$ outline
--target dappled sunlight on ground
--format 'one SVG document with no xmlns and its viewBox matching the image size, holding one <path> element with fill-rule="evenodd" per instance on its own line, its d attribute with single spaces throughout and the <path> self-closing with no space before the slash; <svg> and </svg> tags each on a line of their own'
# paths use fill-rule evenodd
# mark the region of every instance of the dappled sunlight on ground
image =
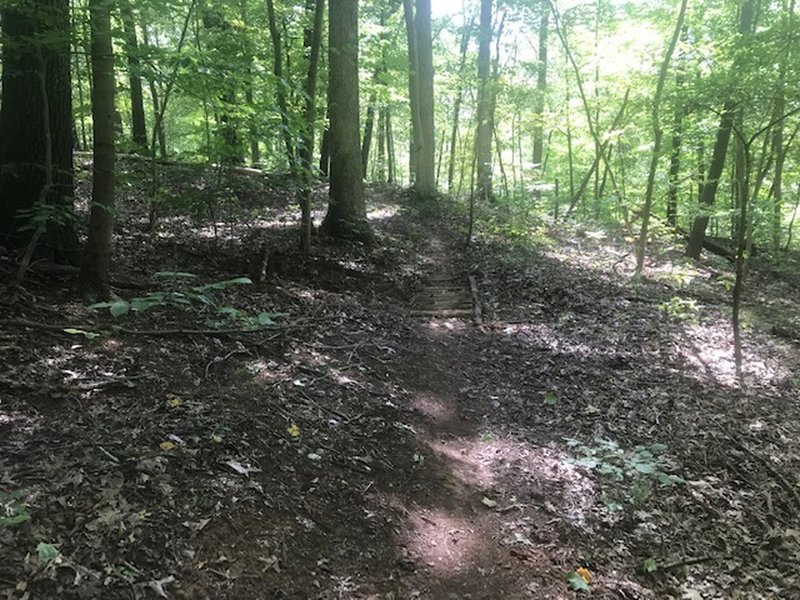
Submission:
<svg viewBox="0 0 800 600">
<path fill-rule="evenodd" d="M 472 325 L 463 319 L 449 318 L 432 318 L 423 324 L 426 329 L 435 334 L 444 336 L 456 332 L 462 332 L 470 328 Z"/>
<path fill-rule="evenodd" d="M 384 205 L 367 212 L 367 218 L 372 221 L 384 220 L 393 217 L 399 212 L 399 205 Z"/>
<path fill-rule="evenodd" d="M 695 374 L 727 387 L 738 387 L 736 374 L 733 345 L 733 336 L 730 323 L 718 321 L 701 324 L 688 324 L 684 326 L 683 344 L 678 345 L 677 350 L 682 358 L 693 367 Z M 782 364 L 781 357 L 770 353 L 769 346 L 748 344 L 748 339 L 753 336 L 746 329 L 743 333 L 744 344 L 743 349 L 743 370 L 746 381 L 769 386 L 780 385 L 792 377 L 792 373 Z M 686 373 L 693 373 L 687 369 Z"/>
</svg>

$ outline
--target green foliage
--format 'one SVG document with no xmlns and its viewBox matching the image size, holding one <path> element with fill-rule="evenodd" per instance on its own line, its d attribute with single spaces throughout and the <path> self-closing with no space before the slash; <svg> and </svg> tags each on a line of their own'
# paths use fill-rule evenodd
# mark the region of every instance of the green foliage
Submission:
<svg viewBox="0 0 800 600">
<path fill-rule="evenodd" d="M 685 299 L 678 296 L 674 296 L 669 301 L 659 304 L 659 309 L 672 317 L 682 321 L 695 321 L 698 313 L 698 307 L 695 299 Z"/>
<path fill-rule="evenodd" d="M 652 573 L 658 570 L 658 564 L 655 558 L 651 557 L 643 561 L 642 570 L 646 573 Z"/>
<path fill-rule="evenodd" d="M 28 521 L 31 517 L 28 512 L 26 504 L 21 500 L 21 493 L 18 491 L 8 492 L 0 491 L 0 528 L 16 525 Z"/>
<path fill-rule="evenodd" d="M 274 313 L 264 312 L 254 315 L 233 307 L 219 305 L 217 297 L 218 293 L 233 286 L 248 285 L 253 282 L 247 277 L 241 277 L 199 285 L 191 286 L 186 283 L 197 278 L 195 274 L 184 272 L 158 272 L 154 276 L 167 280 L 170 284 L 167 289 L 151 292 L 143 296 L 93 304 L 90 308 L 97 309 L 108 308 L 111 315 L 116 318 L 121 317 L 131 312 L 144 313 L 156 308 L 175 308 L 188 311 L 210 313 L 215 316 L 207 320 L 211 326 L 221 327 L 235 321 L 251 329 L 274 324 L 274 319 L 288 315 L 285 313 Z M 80 330 L 69 330 L 68 333 L 87 334 Z"/>
<path fill-rule="evenodd" d="M 76 221 L 77 218 L 71 205 L 67 204 L 54 204 L 49 202 L 37 201 L 32 207 L 19 210 L 18 215 L 24 222 L 19 228 L 20 231 L 34 231 L 39 230 L 46 231 L 48 226 L 53 225 L 64 226 Z"/>
<path fill-rule="evenodd" d="M 586 445 L 576 439 L 568 438 L 566 443 L 578 456 L 567 461 L 573 464 L 578 465 L 619 482 L 627 481 L 630 485 L 626 497 L 627 502 L 633 505 L 640 505 L 650 497 L 654 483 L 665 487 L 684 482 L 681 477 L 666 472 L 670 465 L 663 455 L 667 449 L 666 444 L 654 443 L 647 446 L 639 445 L 631 449 L 624 449 L 612 440 L 596 439 L 593 445 Z M 621 509 L 622 505 L 613 501 L 606 501 L 607 508 L 612 512 Z"/>
<path fill-rule="evenodd" d="M 45 564 L 49 563 L 55 560 L 61 555 L 56 545 L 50 543 L 40 542 L 37 546 L 37 557 L 40 563 Z"/>
</svg>

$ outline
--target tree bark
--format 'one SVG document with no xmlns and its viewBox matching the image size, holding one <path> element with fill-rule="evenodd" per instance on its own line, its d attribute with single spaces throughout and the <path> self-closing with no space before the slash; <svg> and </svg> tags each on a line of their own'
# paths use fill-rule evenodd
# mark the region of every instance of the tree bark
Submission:
<svg viewBox="0 0 800 600">
<path fill-rule="evenodd" d="M 145 117 L 142 81 L 140 67 L 139 49 L 133 12 L 129 2 L 123 0 L 120 4 L 120 13 L 123 26 L 124 42 L 127 61 L 130 89 L 131 113 L 131 125 L 132 139 L 135 150 L 148 154 L 148 138 Z"/>
<path fill-rule="evenodd" d="M 548 60 L 547 56 L 548 46 L 549 14 L 549 6 L 542 2 L 542 14 L 539 29 L 539 44 L 537 78 L 535 105 L 535 123 L 533 137 L 533 162 L 535 167 L 539 169 L 540 174 L 543 178 L 544 120 L 545 97 L 547 89 L 547 74 Z"/>
<path fill-rule="evenodd" d="M 273 0 L 266 0 L 268 22 L 273 52 L 273 72 L 276 88 L 276 101 L 280 114 L 282 126 L 282 134 L 286 149 L 286 154 L 290 173 L 297 174 L 295 148 L 289 120 L 288 106 L 286 94 L 287 83 L 284 79 L 283 69 L 281 36 L 278 28 L 276 15 Z"/>
<path fill-rule="evenodd" d="M 388 105 L 385 109 L 386 134 L 387 152 L 387 183 L 394 185 L 396 182 L 396 157 L 394 139 L 391 121 L 391 111 Z"/>
<path fill-rule="evenodd" d="M 91 211 L 88 235 L 79 281 L 80 291 L 93 300 L 106 300 L 111 292 L 109 286 L 115 188 L 115 131 L 114 126 L 115 104 L 115 83 L 110 12 L 111 0 L 89 0 L 91 24 L 91 42 L 92 72 L 94 83 L 92 95 L 93 145 L 93 178 Z"/>
<path fill-rule="evenodd" d="M 419 100 L 419 63 L 418 58 L 416 25 L 412 0 L 403 0 L 404 16 L 406 27 L 409 69 L 409 101 L 411 116 L 411 135 L 409 151 L 409 169 L 410 181 L 414 182 L 416 177 L 417 163 L 420 146 L 421 126 Z"/>
<path fill-rule="evenodd" d="M 381 106 L 378 110 L 378 125 L 377 148 L 377 154 L 376 167 L 373 168 L 373 174 L 376 180 L 381 183 L 386 183 L 386 116 L 385 107 Z"/>
<path fill-rule="evenodd" d="M 362 168 L 362 173 L 366 179 L 369 159 L 375 122 L 375 105 L 377 101 L 377 96 L 374 91 L 370 97 L 367 111 L 361 150 Z"/>
<path fill-rule="evenodd" d="M 434 198 L 437 194 L 435 176 L 435 135 L 434 112 L 434 83 L 431 22 L 431 0 L 416 0 L 415 27 L 417 38 L 418 89 L 419 97 L 418 103 L 420 131 L 415 184 L 415 195 L 417 200 L 427 201 Z"/>
<path fill-rule="evenodd" d="M 372 241 L 372 234 L 366 218 L 359 138 L 358 6 L 358 0 L 331 0 L 329 14 L 329 101 L 331 162 L 329 201 L 328 210 L 321 228 L 331 236 L 365 242 Z"/>
<path fill-rule="evenodd" d="M 477 128 L 475 148 L 477 176 L 477 189 L 476 193 L 478 198 L 489 199 L 493 198 L 492 183 L 492 167 L 491 144 L 492 139 L 491 106 L 490 72 L 491 64 L 492 12 L 492 0 L 481 0 L 480 22 L 478 35 L 479 47 L 477 63 L 478 71 L 478 87 Z"/>
<path fill-rule="evenodd" d="M 74 193 L 72 152 L 73 148 L 73 131 L 70 72 L 69 2 L 65 0 L 33 0 L 24 5 L 6 4 L 0 13 L 2 24 L 3 65 L 2 74 L 2 105 L 0 112 L 0 242 L 20 247 L 29 243 L 32 231 L 18 231 L 21 226 L 38 218 L 48 218 L 47 231 L 41 238 L 49 254 L 57 260 L 76 261 L 77 240 L 68 217 L 72 210 Z M 56 209 L 36 208 L 39 201 Z M 48 186 L 48 169 L 53 180 Z"/>
<path fill-rule="evenodd" d="M 304 42 L 308 55 L 308 62 L 304 89 L 305 93 L 305 104 L 303 125 L 299 153 L 299 163 L 304 175 L 304 182 L 301 199 L 301 251 L 307 256 L 310 249 L 311 235 L 313 224 L 311 209 L 311 189 L 314 178 L 314 168 L 312 164 L 316 118 L 317 74 L 318 74 L 325 2 L 321 0 L 310 0 L 307 6 L 307 10 L 313 10 L 313 26 L 305 31 Z"/>
</svg>

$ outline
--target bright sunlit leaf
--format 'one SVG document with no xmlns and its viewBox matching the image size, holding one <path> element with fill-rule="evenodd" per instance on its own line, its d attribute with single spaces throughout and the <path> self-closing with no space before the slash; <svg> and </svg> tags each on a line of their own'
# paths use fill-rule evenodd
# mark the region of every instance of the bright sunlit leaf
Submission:
<svg viewBox="0 0 800 600">
<path fill-rule="evenodd" d="M 568 584 L 572 590 L 579 591 L 589 591 L 590 587 L 586 580 L 576 571 L 571 571 L 565 574 L 565 578 Z"/>
</svg>

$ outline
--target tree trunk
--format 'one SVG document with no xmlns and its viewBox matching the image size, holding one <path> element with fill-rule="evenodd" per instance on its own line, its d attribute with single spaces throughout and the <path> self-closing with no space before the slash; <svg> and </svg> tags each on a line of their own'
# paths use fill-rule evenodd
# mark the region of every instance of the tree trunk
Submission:
<svg viewBox="0 0 800 600">
<path fill-rule="evenodd" d="M 373 173 L 374 177 L 379 183 L 386 183 L 386 116 L 385 107 L 381 106 L 378 110 L 378 128 L 377 151 L 377 156 L 376 165 L 373 169 Z"/>
<path fill-rule="evenodd" d="M 367 178 L 367 171 L 375 121 L 375 105 L 377 101 L 377 96 L 374 91 L 370 97 L 367 111 L 361 150 L 362 168 L 362 174 Z"/>
<path fill-rule="evenodd" d="M 492 23 L 492 0 L 481 0 L 480 24 L 478 37 L 479 41 L 478 62 L 478 87 L 477 128 L 475 148 L 477 175 L 477 189 L 476 193 L 478 198 L 489 199 L 493 198 L 492 185 L 492 167 L 491 144 L 492 139 L 491 106 L 491 84 L 490 80 Z"/>
<path fill-rule="evenodd" d="M 27 222 L 47 227 L 42 239 L 50 255 L 59 260 L 76 262 L 77 240 L 69 219 L 73 204 L 73 130 L 70 73 L 70 35 L 69 2 L 65 0 L 33 0 L 21 6 L 7 3 L 0 13 L 2 25 L 2 106 L 0 111 L 0 242 L 22 247 L 30 241 L 31 231 L 20 232 L 19 228 Z M 48 185 L 48 171 L 52 180 Z"/>
<path fill-rule="evenodd" d="M 358 0 L 331 0 L 329 14 L 329 86 L 330 144 L 331 148 L 329 205 L 322 227 L 325 232 L 335 237 L 368 242 L 372 240 L 372 234 L 366 218 L 359 138 L 358 6 Z"/>
<path fill-rule="evenodd" d="M 140 68 L 139 49 L 133 12 L 129 2 L 123 0 L 120 4 L 120 13 L 123 26 L 125 51 L 127 59 L 130 90 L 131 112 L 131 123 L 132 139 L 135 150 L 148 154 L 148 138 L 145 117 L 142 82 Z"/>
<path fill-rule="evenodd" d="M 785 159 L 784 148 L 784 120 L 779 118 L 785 113 L 785 89 L 786 64 L 783 60 L 780 65 L 778 88 L 774 104 L 773 119 L 779 119 L 772 130 L 772 151 L 775 163 L 773 178 L 770 194 L 772 199 L 771 210 L 771 230 L 772 252 L 778 252 L 781 246 L 783 211 L 783 175 Z"/>
<path fill-rule="evenodd" d="M 421 143 L 421 128 L 419 100 L 419 63 L 418 58 L 416 25 L 412 0 L 403 0 L 404 16 L 406 27 L 409 69 L 409 101 L 411 117 L 411 134 L 409 150 L 409 169 L 410 181 L 415 182 L 418 156 Z"/>
<path fill-rule="evenodd" d="M 115 188 L 115 148 L 114 113 L 115 82 L 110 13 L 111 0 L 88 0 L 91 19 L 91 39 L 92 73 L 94 82 L 92 98 L 93 140 L 93 178 L 91 211 L 88 235 L 80 276 L 80 286 L 82 293 L 94 300 L 106 300 L 110 294 L 109 281 Z"/>
<path fill-rule="evenodd" d="M 154 133 L 152 137 L 157 141 L 158 149 L 158 153 L 161 159 L 166 159 L 168 154 L 166 137 L 163 125 L 163 114 L 160 95 L 156 81 L 153 75 L 151 74 L 146 77 L 153 107 L 154 123 Z M 143 43 L 146 48 L 150 46 L 146 22 L 141 24 L 142 39 Z M 151 155 L 155 156 L 155 150 L 151 147 Z"/>
<path fill-rule="evenodd" d="M 326 126 L 323 133 L 320 145 L 320 156 L 319 169 L 322 176 L 327 178 L 330 174 L 330 131 L 329 126 Z M 328 112 L 326 112 L 326 120 L 329 120 L 330 116 Z"/>
<path fill-rule="evenodd" d="M 719 181 L 723 171 L 729 142 L 734 121 L 735 111 L 735 102 L 731 99 L 727 99 L 724 104 L 711 161 L 700 198 L 701 210 L 707 212 L 714 204 Z M 709 220 L 708 214 L 700 214 L 694 219 L 688 242 L 686 254 L 691 258 L 699 259 L 702 250 L 705 233 Z M 755 15 L 755 0 L 746 0 L 740 10 L 740 20 L 738 28 L 740 35 L 745 36 L 752 32 Z M 733 74 L 737 72 L 737 61 L 734 59 Z"/>
<path fill-rule="evenodd" d="M 431 0 L 416 0 L 415 27 L 417 38 L 418 91 L 419 95 L 418 107 L 420 118 L 419 153 L 417 159 L 415 187 L 415 195 L 418 200 L 426 201 L 434 198 L 437 194 L 435 176 L 435 135 L 434 112 L 434 82 L 431 21 Z"/>
<path fill-rule="evenodd" d="M 276 88 L 276 101 L 280 114 L 282 126 L 282 133 L 286 149 L 286 154 L 290 173 L 297 174 L 295 148 L 289 120 L 288 105 L 286 95 L 287 84 L 284 80 L 283 69 L 281 36 L 277 24 L 277 20 L 273 0 L 266 0 L 268 22 L 273 52 L 273 72 Z"/>
<path fill-rule="evenodd" d="M 474 19 L 463 30 L 460 47 L 459 78 L 458 87 L 454 104 L 450 141 L 448 172 L 448 192 L 452 194 L 455 175 L 456 156 L 459 122 L 460 114 L 463 97 L 463 83 L 461 79 L 463 76 L 466 63 L 466 58 L 471 32 L 474 23 Z"/>
<path fill-rule="evenodd" d="M 310 243 L 313 224 L 311 209 L 311 189 L 314 178 L 314 169 L 312 162 L 316 121 L 316 94 L 325 2 L 321 0 L 310 0 L 307 6 L 307 10 L 313 10 L 313 27 L 305 29 L 304 44 L 308 53 L 308 61 L 305 85 L 305 105 L 303 125 L 299 153 L 299 163 L 304 175 L 304 182 L 301 200 L 301 249 L 306 257 L 310 249 Z"/>
<path fill-rule="evenodd" d="M 385 109 L 386 136 L 387 150 L 387 183 L 394 185 L 396 182 L 396 157 L 394 140 L 391 122 L 391 112 L 388 106 Z"/>
<path fill-rule="evenodd" d="M 673 227 L 677 227 L 678 191 L 678 185 L 680 172 L 681 154 L 683 134 L 683 120 L 684 108 L 681 104 L 681 100 L 677 97 L 674 112 L 670 157 L 669 178 L 667 194 L 666 221 Z M 679 90 L 681 86 L 681 77 L 677 77 L 677 84 Z"/>
<path fill-rule="evenodd" d="M 549 8 L 543 1 L 542 6 L 542 14 L 539 29 L 539 44 L 537 78 L 535 105 L 535 123 L 533 137 L 533 162 L 535 167 L 539 169 L 540 176 L 543 176 L 544 122 L 545 95 L 547 90 L 547 60 L 549 20 Z"/>
<path fill-rule="evenodd" d="M 660 123 L 660 104 L 671 58 L 677 45 L 684 21 L 688 0 L 682 0 L 674 31 L 661 66 L 655 93 L 652 103 L 652 118 L 654 134 L 654 142 L 646 188 L 645 199 L 642 216 L 642 223 L 637 250 L 636 275 L 641 274 L 644 266 L 650 216 L 657 168 L 660 155 L 663 132 Z"/>
</svg>

